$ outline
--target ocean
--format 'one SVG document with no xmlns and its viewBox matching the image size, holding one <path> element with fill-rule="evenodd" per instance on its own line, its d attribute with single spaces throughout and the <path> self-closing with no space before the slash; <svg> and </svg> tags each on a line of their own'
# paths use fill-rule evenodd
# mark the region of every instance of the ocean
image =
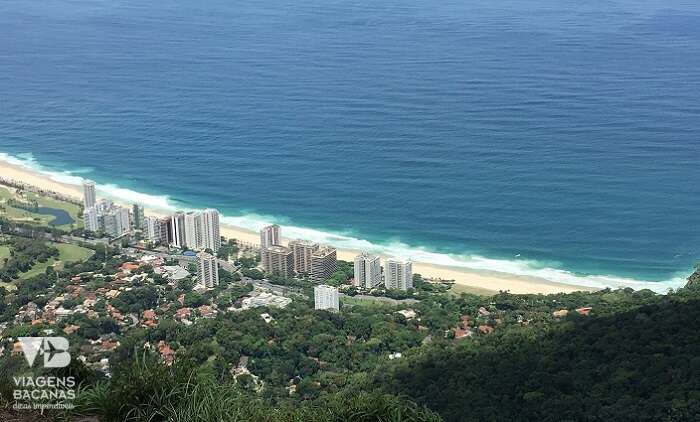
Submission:
<svg viewBox="0 0 700 422">
<path fill-rule="evenodd" d="M 301 236 L 338 245 L 461 267 L 508 272 L 596 286 L 678 287 L 700 257 L 700 5 L 689 1 L 536 1 L 290 0 L 221 1 L 51 0 L 39 2 L 8 0 L 0 2 L 0 147 L 4 159 L 49 172 L 59 180 L 76 183 L 87 177 L 100 183 L 100 193 L 163 209 L 217 207 L 231 224 L 256 229 L 271 221 L 283 224 L 286 236 Z"/>
</svg>

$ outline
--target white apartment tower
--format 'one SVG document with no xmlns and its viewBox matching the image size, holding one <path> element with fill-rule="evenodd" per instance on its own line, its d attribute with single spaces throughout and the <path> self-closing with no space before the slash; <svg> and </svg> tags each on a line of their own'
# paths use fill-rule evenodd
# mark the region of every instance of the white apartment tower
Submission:
<svg viewBox="0 0 700 422">
<path fill-rule="evenodd" d="M 332 286 L 324 285 L 319 285 L 314 287 L 314 291 L 315 307 L 316 310 L 330 310 L 339 311 L 339 292 L 337 288 Z"/>
<path fill-rule="evenodd" d="M 168 239 L 169 243 L 176 247 L 180 248 L 185 246 L 185 214 L 181 212 L 178 212 L 170 218 L 169 227 Z"/>
<path fill-rule="evenodd" d="M 84 226 L 85 230 L 93 232 L 97 232 L 100 228 L 99 223 L 98 213 L 95 207 L 85 208 L 83 215 Z"/>
<path fill-rule="evenodd" d="M 200 225 L 202 232 L 201 238 L 202 240 L 202 248 L 212 250 L 215 254 L 221 248 L 220 219 L 219 212 L 214 209 L 206 209 L 201 213 L 200 218 L 201 220 Z"/>
<path fill-rule="evenodd" d="M 316 243 L 302 240 L 297 240 L 289 242 L 289 247 L 293 253 L 293 264 L 295 272 L 303 274 L 311 274 L 312 270 L 312 257 L 315 252 L 319 250 L 320 246 Z"/>
<path fill-rule="evenodd" d="M 95 207 L 96 203 L 96 192 L 95 183 L 91 181 L 86 181 L 83 183 L 84 201 L 84 209 L 86 210 L 90 208 Z"/>
<path fill-rule="evenodd" d="M 310 279 L 314 282 L 321 283 L 328 279 L 334 274 L 337 269 L 337 253 L 336 249 L 329 247 L 324 247 L 313 252 L 311 256 L 311 264 Z"/>
<path fill-rule="evenodd" d="M 368 289 L 374 288 L 382 283 L 380 258 L 377 256 L 371 255 L 366 252 L 364 252 L 354 258 L 354 272 L 355 284 L 360 287 Z"/>
<path fill-rule="evenodd" d="M 208 288 L 212 288 L 219 285 L 219 280 L 218 263 L 216 257 L 208 253 L 202 252 L 197 255 L 197 268 L 198 284 L 203 287 Z"/>
<path fill-rule="evenodd" d="M 385 287 L 388 289 L 396 289 L 405 291 L 413 287 L 413 281 L 412 264 L 410 260 L 405 262 L 393 259 L 389 259 L 385 261 L 384 275 L 385 281 Z"/>
<path fill-rule="evenodd" d="M 160 220 L 155 217 L 144 217 L 144 236 L 149 242 L 158 243 L 161 241 L 160 236 Z"/>
<path fill-rule="evenodd" d="M 201 235 L 202 232 L 201 227 L 201 220 L 198 213 L 190 212 L 184 215 L 184 245 L 182 245 L 194 250 L 200 250 L 202 242 Z"/>
<path fill-rule="evenodd" d="M 121 207 L 113 207 L 108 211 L 101 215 L 102 226 L 105 233 L 113 237 L 118 237 L 131 230 L 129 210 Z"/>
<path fill-rule="evenodd" d="M 275 224 L 263 228 L 260 232 L 260 246 L 263 250 L 271 246 L 280 245 L 281 241 L 281 233 L 280 226 Z"/>
</svg>

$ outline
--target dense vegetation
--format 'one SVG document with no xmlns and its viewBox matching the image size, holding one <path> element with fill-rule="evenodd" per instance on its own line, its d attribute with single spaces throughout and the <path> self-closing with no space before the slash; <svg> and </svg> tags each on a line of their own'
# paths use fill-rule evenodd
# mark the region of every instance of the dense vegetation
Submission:
<svg viewBox="0 0 700 422">
<path fill-rule="evenodd" d="M 437 411 L 448 421 L 516 420 L 530 421 L 599 420 L 632 421 L 683 421 L 700 420 L 700 294 L 700 288 L 689 288 L 672 295 L 641 300 L 638 308 L 591 318 L 573 314 L 560 323 L 549 326 L 533 325 L 502 330 L 494 335 L 476 342 L 426 350 L 389 368 L 375 380 L 389 392 L 405 394 Z"/>
<path fill-rule="evenodd" d="M 406 320 L 389 305 L 368 305 L 346 308 L 341 315 L 311 311 L 302 302 L 284 310 L 268 310 L 275 315 L 275 324 L 264 323 L 257 309 L 201 322 L 186 328 L 166 320 L 153 329 L 133 332 L 123 342 L 112 381 L 94 384 L 81 395 L 79 411 L 121 421 L 129 415 L 139 420 L 437 420 L 428 407 L 447 421 L 530 420 L 650 420 L 674 421 L 697 420 L 700 412 L 700 289 L 689 287 L 666 296 L 625 290 L 543 296 L 502 294 L 487 299 L 466 295 L 456 298 L 443 297 L 415 306 L 429 330 L 434 333 L 453 326 L 460 314 L 478 315 L 481 308 L 489 308 L 488 314 L 474 319 L 497 327 L 495 333 L 457 341 L 441 336 L 426 344 L 424 332 L 416 329 L 419 322 Z M 183 346 L 173 367 L 167 367 L 142 351 L 141 343 L 162 341 Z M 232 378 L 230 371 L 241 356 L 250 356 L 249 370 L 266 384 L 260 391 L 252 381 Z M 550 315 L 554 310 L 584 305 L 594 308 L 589 317 L 573 312 L 559 319 Z M 389 361 L 385 354 L 393 350 L 409 350 L 404 359 Z"/>
<path fill-rule="evenodd" d="M 38 262 L 42 263 L 53 257 L 58 256 L 59 252 L 57 248 L 50 246 L 44 241 L 28 239 L 20 237 L 8 237 L 4 242 L 0 243 L 8 246 L 10 250 L 10 257 L 0 261 L 0 280 L 8 282 L 18 277 L 20 273 L 28 271 Z"/>
<path fill-rule="evenodd" d="M 344 296 L 340 313 L 314 311 L 310 281 L 270 277 L 272 282 L 287 286 L 293 301 L 285 309 L 262 307 L 241 311 L 240 302 L 253 288 L 240 277 L 261 278 L 254 257 L 239 258 L 243 274 L 222 272 L 222 284 L 214 289 L 196 292 L 191 276 L 171 284 L 146 264 L 133 272 L 148 276 L 123 287 L 118 296 L 95 302 L 96 317 L 77 312 L 55 323 L 13 322 L 19 309 L 31 302 L 41 309 L 51 297 L 67 293 L 77 274 L 85 290 L 78 296 L 66 295 L 61 306 L 72 310 L 85 300 L 84 292 L 112 289 L 110 282 L 128 260 L 117 247 L 92 247 L 95 255 L 20 281 L 13 292 L 0 288 L 0 323 L 8 324 L 2 336 L 41 335 L 47 328 L 59 332 L 70 325 L 80 326 L 67 335 L 74 357 L 93 340 L 116 339 L 121 344 L 109 353 L 111 379 L 75 360 L 63 372 L 77 376 L 81 384 L 74 412 L 59 417 L 97 416 L 104 421 L 140 420 L 159 421 L 563 421 L 681 421 L 700 420 L 700 275 L 700 269 L 690 276 L 687 287 L 666 295 L 628 289 L 548 295 L 517 295 L 502 293 L 487 297 L 468 294 L 454 295 L 416 276 L 416 288 L 407 293 L 382 292 L 399 300 L 407 296 L 420 301 L 392 301 L 385 298 Z M 6 242 L 13 255 L 32 262 L 56 257 L 45 237 L 36 240 L 7 236 Z M 6 389 L 16 371 L 28 369 L 22 357 L 7 353 L 0 357 L 0 400 L 12 395 Z M 342 262 L 329 283 L 344 284 L 352 274 L 351 264 Z M 174 317 L 177 309 L 185 307 L 194 314 L 189 325 Z M 152 325 L 137 323 L 147 309 L 158 316 Z M 166 345 L 173 350 L 174 361 L 166 362 L 157 345 Z M 202 317 L 200 308 L 218 309 L 212 317 Z M 124 315 L 124 320 L 105 311 L 107 305 Z"/>
</svg>

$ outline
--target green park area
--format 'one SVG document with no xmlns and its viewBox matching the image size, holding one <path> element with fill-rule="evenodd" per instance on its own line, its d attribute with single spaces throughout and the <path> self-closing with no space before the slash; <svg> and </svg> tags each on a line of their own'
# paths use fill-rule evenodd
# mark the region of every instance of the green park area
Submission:
<svg viewBox="0 0 700 422">
<path fill-rule="evenodd" d="M 19 273 L 15 279 L 10 281 L 0 281 L 0 287 L 4 287 L 12 291 L 15 288 L 14 283 L 18 280 L 24 280 L 44 273 L 49 266 L 59 266 L 63 264 L 82 261 L 86 260 L 94 254 L 93 250 L 70 244 L 63 244 L 47 242 L 48 246 L 58 249 L 58 255 L 50 258 L 42 262 L 36 261 L 31 268 L 26 271 Z M 0 270 L 2 270 L 7 260 L 11 255 L 11 251 L 10 246 L 4 245 L 0 245 Z"/>
<path fill-rule="evenodd" d="M 67 230 L 82 227 L 81 211 L 81 207 L 76 204 L 37 194 L 33 192 L 23 192 L 10 188 L 4 186 L 0 186 L 0 217 L 4 217 L 18 223 L 23 223 L 50 226 L 60 229 Z"/>
<path fill-rule="evenodd" d="M 32 267 L 29 271 L 22 273 L 19 278 L 22 279 L 27 279 L 45 272 L 48 267 L 58 264 L 64 264 L 74 262 L 84 261 L 91 257 L 94 252 L 93 250 L 70 244 L 53 244 L 59 251 L 59 256 L 56 258 L 52 258 L 43 263 L 38 263 Z"/>
</svg>

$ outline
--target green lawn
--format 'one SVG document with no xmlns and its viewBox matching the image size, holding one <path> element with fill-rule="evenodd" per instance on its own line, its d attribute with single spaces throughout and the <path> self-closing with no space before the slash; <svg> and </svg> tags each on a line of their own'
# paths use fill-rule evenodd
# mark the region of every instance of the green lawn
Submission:
<svg viewBox="0 0 700 422">
<path fill-rule="evenodd" d="M 2 260 L 9 257 L 10 255 L 10 250 L 8 246 L 0 245 L 0 262 L 4 261 Z"/>
<path fill-rule="evenodd" d="M 19 279 L 27 279 L 40 274 L 43 274 L 49 266 L 53 266 L 58 262 L 66 263 L 82 261 L 86 260 L 94 254 L 93 250 L 70 244 L 54 244 L 59 250 L 59 257 L 56 259 L 53 258 L 44 263 L 38 263 L 28 271 L 20 275 Z"/>
</svg>

